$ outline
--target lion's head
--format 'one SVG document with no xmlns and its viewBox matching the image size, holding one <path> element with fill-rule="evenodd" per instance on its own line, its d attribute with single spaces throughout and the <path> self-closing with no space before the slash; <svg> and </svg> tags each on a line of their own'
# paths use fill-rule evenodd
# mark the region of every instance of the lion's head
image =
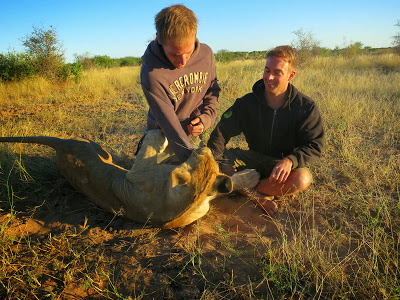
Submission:
<svg viewBox="0 0 400 300">
<path fill-rule="evenodd" d="M 176 218 L 172 221 L 164 224 L 164 228 L 180 227 L 189 224 L 205 215 L 209 209 L 209 201 L 220 195 L 229 194 L 233 188 L 233 183 L 230 177 L 223 174 L 219 173 L 219 168 L 217 162 L 215 161 L 209 148 L 203 148 L 193 152 L 190 158 L 184 163 L 171 172 L 171 183 L 169 193 L 169 197 L 173 199 L 186 199 L 188 202 L 187 208 Z"/>
</svg>

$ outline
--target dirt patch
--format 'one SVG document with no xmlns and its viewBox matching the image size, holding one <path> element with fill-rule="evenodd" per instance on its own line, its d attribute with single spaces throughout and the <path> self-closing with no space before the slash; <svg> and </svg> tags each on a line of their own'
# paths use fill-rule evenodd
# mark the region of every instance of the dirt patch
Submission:
<svg viewBox="0 0 400 300">
<path fill-rule="evenodd" d="M 3 225 L 11 221 L 2 234 L 19 241 L 11 251 L 16 255 L 24 254 L 32 260 L 32 252 L 36 253 L 38 263 L 43 265 L 36 284 L 35 295 L 43 297 L 53 294 L 62 299 L 96 299 L 125 297 L 135 299 L 211 299 L 225 297 L 233 299 L 267 294 L 267 287 L 259 264 L 267 252 L 270 244 L 281 235 L 276 220 L 268 217 L 250 201 L 239 195 L 232 195 L 215 199 L 208 214 L 189 226 L 173 230 L 164 230 L 153 228 L 114 216 L 94 206 L 90 201 L 80 194 L 76 194 L 63 205 L 51 210 L 44 204 L 30 216 L 20 212 L 15 215 L 7 214 L 2 216 L 0 221 Z M 29 245 L 21 243 L 21 239 L 30 241 Z M 0 294 L 6 296 L 5 291 L 0 288 Z M 249 292 L 249 282 L 253 289 Z M 17 289 L 13 295 L 19 295 Z M 24 263 L 20 261 L 13 266 Z"/>
</svg>

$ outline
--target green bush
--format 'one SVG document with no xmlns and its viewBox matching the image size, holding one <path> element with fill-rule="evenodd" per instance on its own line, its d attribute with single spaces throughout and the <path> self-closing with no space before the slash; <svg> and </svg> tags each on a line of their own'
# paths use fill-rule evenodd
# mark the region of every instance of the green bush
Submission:
<svg viewBox="0 0 400 300">
<path fill-rule="evenodd" d="M 141 65 L 142 63 L 142 59 L 137 57 L 127 57 L 119 59 L 119 66 L 134 66 Z"/>
<path fill-rule="evenodd" d="M 71 68 L 71 72 L 74 76 L 75 82 L 79 82 L 82 76 L 83 66 L 80 62 L 76 63 L 73 63 Z"/>
<path fill-rule="evenodd" d="M 57 75 L 58 78 L 65 81 L 72 76 L 74 76 L 74 82 L 79 83 L 81 79 L 83 68 L 82 63 L 78 62 L 74 63 L 64 64 L 60 67 L 58 72 Z"/>
<path fill-rule="evenodd" d="M 0 79 L 4 81 L 8 81 L 19 80 L 29 77 L 35 74 L 36 72 L 30 56 L 26 54 L 22 53 L 9 52 L 4 54 L 0 52 Z"/>
<path fill-rule="evenodd" d="M 218 51 L 215 55 L 215 60 L 218 62 L 228 63 L 232 61 L 242 60 L 255 59 L 253 60 L 265 59 L 266 57 L 266 52 L 268 51 L 254 51 L 250 52 L 238 51 L 230 51 L 223 49 Z"/>
<path fill-rule="evenodd" d="M 118 65 L 118 64 L 117 60 L 113 59 L 106 55 L 101 55 L 103 56 L 97 55 L 92 58 L 93 63 L 98 67 L 108 68 L 117 67 Z"/>
<path fill-rule="evenodd" d="M 108 68 L 124 66 L 134 66 L 141 65 L 142 61 L 141 58 L 134 57 L 116 58 L 110 58 L 110 57 L 106 55 L 100 56 L 101 55 L 97 55 L 92 58 L 91 59 L 93 65 L 99 67 L 104 68 Z"/>
</svg>

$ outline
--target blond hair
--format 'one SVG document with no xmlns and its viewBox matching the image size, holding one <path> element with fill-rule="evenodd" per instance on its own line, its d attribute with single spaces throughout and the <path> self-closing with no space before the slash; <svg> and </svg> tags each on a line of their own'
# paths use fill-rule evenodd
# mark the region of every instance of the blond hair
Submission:
<svg viewBox="0 0 400 300">
<path fill-rule="evenodd" d="M 267 59 L 270 57 L 276 57 L 281 58 L 288 62 L 290 70 L 294 70 L 297 66 L 297 52 L 293 47 L 286 45 L 282 46 L 278 46 L 267 52 Z"/>
<path fill-rule="evenodd" d="M 163 9 L 156 15 L 155 20 L 155 24 L 157 32 L 157 36 L 161 44 L 165 43 L 170 39 L 174 40 L 176 43 L 181 44 L 185 42 L 189 38 L 196 36 L 197 30 L 197 18 L 193 11 L 189 9 L 183 5 L 179 4 L 167 7 Z"/>
</svg>

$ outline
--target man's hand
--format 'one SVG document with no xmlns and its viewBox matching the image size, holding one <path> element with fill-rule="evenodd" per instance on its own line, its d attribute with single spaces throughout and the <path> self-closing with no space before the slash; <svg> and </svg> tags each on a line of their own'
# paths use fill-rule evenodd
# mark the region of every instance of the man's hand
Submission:
<svg viewBox="0 0 400 300">
<path fill-rule="evenodd" d="M 274 167 L 269 178 L 269 182 L 274 183 L 282 183 L 286 181 L 291 172 L 293 164 L 292 160 L 286 157 L 285 157 Z"/>
<path fill-rule="evenodd" d="M 187 127 L 187 128 L 189 132 L 192 136 L 197 136 L 203 133 L 204 131 L 204 126 L 200 119 L 200 118 L 196 117 L 198 118 L 193 119 Z"/>
</svg>

